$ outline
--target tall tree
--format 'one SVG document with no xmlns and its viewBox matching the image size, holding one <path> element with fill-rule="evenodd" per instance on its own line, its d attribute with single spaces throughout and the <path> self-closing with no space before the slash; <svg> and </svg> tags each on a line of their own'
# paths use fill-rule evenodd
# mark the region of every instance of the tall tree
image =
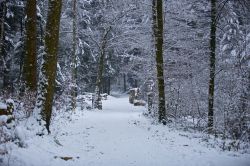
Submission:
<svg viewBox="0 0 250 166">
<path fill-rule="evenodd" d="M 21 0 L 2 0 L 4 1 L 0 1 L 0 13 L 1 25 L 0 29 L 1 35 L 0 47 L 1 57 L 1 65 L 0 69 L 1 71 L 0 76 L 2 76 L 2 89 L 6 90 L 10 92 L 13 92 L 16 73 L 15 74 L 14 70 L 16 66 L 13 65 L 15 55 L 16 47 L 20 42 L 21 34 L 20 29 L 22 32 L 22 22 L 20 22 L 21 18 L 23 18 L 23 1 Z"/>
<path fill-rule="evenodd" d="M 33 91 L 36 90 L 37 80 L 37 64 L 36 66 L 37 60 L 37 46 L 36 37 L 37 33 L 36 26 L 36 20 L 37 16 L 36 11 L 36 0 L 27 0 L 26 9 L 27 18 L 26 25 L 26 48 L 24 61 L 23 70 L 24 79 L 26 86 L 27 87 L 31 90 Z"/>
<path fill-rule="evenodd" d="M 1 69 L 3 80 L 3 89 L 8 90 L 12 89 L 11 86 L 11 82 L 12 84 L 10 77 L 11 59 L 8 53 L 8 50 L 9 52 L 10 48 L 13 48 L 13 44 L 12 44 L 9 31 L 10 31 L 10 28 L 6 28 L 9 27 L 9 23 L 7 19 L 8 7 L 8 3 L 10 3 L 6 0 L 5 0 L 1 2 L 1 10 L 2 8 L 1 15 L 1 34 L 0 47 L 1 61 L 2 71 Z"/>
<path fill-rule="evenodd" d="M 98 109 L 101 110 L 102 108 L 101 96 L 100 95 L 101 91 L 101 87 L 103 78 L 104 65 L 106 55 L 106 51 L 107 43 L 108 38 L 107 38 L 112 28 L 110 25 L 106 30 L 105 29 L 104 35 L 101 42 L 100 51 L 100 55 L 98 65 L 98 70 L 96 82 L 96 86 L 94 94 L 93 103 L 93 107 Z"/>
<path fill-rule="evenodd" d="M 215 71 L 216 53 L 216 41 L 217 19 L 216 21 L 217 13 L 216 0 L 211 0 L 211 17 L 210 42 L 210 73 L 209 80 L 208 99 L 208 131 L 211 132 L 212 132 L 213 128 L 214 108 L 214 96 L 215 78 Z"/>
<path fill-rule="evenodd" d="M 164 74 L 164 70 L 163 51 L 163 8 L 163 4 L 162 0 L 154 0 L 152 1 L 153 19 L 153 30 L 155 41 L 155 50 L 157 75 L 158 89 L 159 96 L 158 100 L 158 119 L 160 123 L 166 124 L 166 117 L 165 98 L 165 91 Z"/>
<path fill-rule="evenodd" d="M 0 65 L 4 65 L 3 49 L 4 45 L 4 32 L 5 34 L 4 30 L 5 26 L 4 27 L 5 22 L 6 8 L 6 1 L 2 1 L 0 4 L 0 7 L 2 10 L 0 14 L 1 14 L 1 18 L 0 22 L 1 20 L 0 29 L 0 51 L 1 57 L 0 56 L 1 60 L 0 58 L 2 64 Z"/>
<path fill-rule="evenodd" d="M 249 135 L 245 134 L 248 129 L 247 124 L 247 118 L 249 115 L 249 105 L 248 103 L 250 82 L 249 71 L 250 69 L 248 64 L 249 60 L 249 45 L 248 47 L 250 41 L 248 36 L 249 32 L 249 14 L 250 10 L 247 9 L 248 6 L 244 6 L 243 1 L 229 1 L 225 6 L 225 13 L 223 13 L 222 18 L 220 22 L 224 23 L 223 30 L 223 34 L 219 44 L 220 50 L 217 55 L 216 62 L 217 66 L 215 67 L 224 70 L 218 74 L 219 81 L 227 84 L 216 84 L 216 94 L 217 98 L 215 106 L 219 110 L 223 110 L 224 117 L 223 115 L 224 121 L 215 121 L 217 127 L 215 131 L 223 131 L 225 137 L 230 136 L 235 140 L 239 139 L 242 140 L 247 140 L 248 136 Z"/>
<path fill-rule="evenodd" d="M 77 37 L 76 39 L 77 31 L 77 7 L 76 9 L 77 1 L 75 0 L 73 0 L 73 28 L 73 37 L 72 54 L 72 64 L 71 62 L 72 68 L 72 78 L 71 95 L 71 109 L 74 110 L 75 110 L 76 106 L 77 88 L 77 57 L 76 53 L 77 45 Z"/>
<path fill-rule="evenodd" d="M 49 129 L 52 111 L 53 99 L 54 95 L 55 83 L 57 64 L 57 55 L 58 47 L 59 35 L 60 19 L 62 4 L 62 0 L 49 0 L 48 13 L 46 26 L 45 39 L 45 53 L 43 57 L 42 68 L 41 66 L 38 94 L 37 101 L 37 105 L 36 105 L 41 114 L 42 118 L 45 122 L 46 130 L 47 128 L 48 133 L 50 133 L 50 129 Z"/>
</svg>

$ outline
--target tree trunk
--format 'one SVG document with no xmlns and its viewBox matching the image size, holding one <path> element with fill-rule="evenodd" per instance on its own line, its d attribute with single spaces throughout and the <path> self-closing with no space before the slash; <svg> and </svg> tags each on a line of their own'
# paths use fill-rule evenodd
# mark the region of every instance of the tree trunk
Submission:
<svg viewBox="0 0 250 166">
<path fill-rule="evenodd" d="M 37 17 L 36 12 L 36 0 L 27 0 L 26 11 L 27 16 L 26 27 L 26 34 L 27 32 L 26 39 L 26 48 L 24 60 L 23 71 L 24 81 L 27 88 L 32 91 L 35 91 L 37 86 L 37 42 L 36 37 L 37 33 L 36 24 Z"/>
<path fill-rule="evenodd" d="M 4 0 L 1 4 L 1 8 L 3 9 L 1 12 L 2 15 L 1 20 L 2 18 L 1 25 L 1 38 L 0 49 L 2 65 L 2 73 L 1 73 L 3 76 L 3 89 L 7 91 L 7 93 L 9 93 L 13 92 L 13 82 L 11 79 L 11 66 L 12 60 L 11 55 L 7 53 L 10 48 L 11 50 L 11 46 L 9 46 L 7 39 L 6 41 L 7 31 L 9 26 L 6 22 L 7 16 L 6 17 L 8 9 L 7 2 L 8 1 Z"/>
<path fill-rule="evenodd" d="M 2 1 L 0 4 L 1 9 L 3 9 L 0 14 L 1 14 L 1 18 L 0 22 L 1 20 L 0 31 L 0 52 L 1 56 L 0 58 L 2 59 L 0 59 L 2 62 L 0 63 L 3 63 L 3 55 L 4 39 L 4 33 L 5 27 L 4 25 L 6 13 L 6 1 Z"/>
<path fill-rule="evenodd" d="M 208 132 L 210 132 L 211 133 L 213 129 L 213 125 L 214 107 L 214 89 L 215 83 L 214 85 L 215 79 L 215 71 L 216 53 L 216 23 L 217 25 L 216 18 L 217 13 L 216 4 L 216 0 L 211 0 L 211 20 L 210 39 L 210 74 L 209 81 L 208 100 Z"/>
<path fill-rule="evenodd" d="M 102 90 L 103 88 L 103 93 L 107 93 L 108 91 L 108 83 L 107 85 L 108 80 L 106 76 L 103 81 L 103 86 Z"/>
<path fill-rule="evenodd" d="M 111 87 L 111 79 L 112 78 L 108 77 L 108 93 L 107 91 L 108 95 L 110 95 Z"/>
<path fill-rule="evenodd" d="M 0 73 L 2 77 L 3 82 L 4 81 L 4 77 L 5 73 L 4 74 L 5 65 L 6 65 L 5 63 L 4 48 L 5 30 L 5 25 L 4 27 L 5 22 L 6 10 L 6 0 L 0 3 L 0 8 L 3 9 L 0 14 L 1 14 L 1 18 L 0 22 L 1 20 L 0 31 L 0 67 L 1 65 L 0 69 L 1 69 Z M 3 83 L 3 88 L 5 88 L 5 86 Z"/>
<path fill-rule="evenodd" d="M 165 92 L 164 73 L 163 53 L 163 4 L 162 0 L 153 0 L 153 6 L 152 4 L 153 10 L 153 29 L 155 40 L 156 63 L 158 88 L 159 97 L 158 110 L 158 119 L 160 123 L 166 124 L 166 118 L 165 99 Z"/>
<path fill-rule="evenodd" d="M 134 82 L 134 88 L 138 88 L 138 80 L 136 79 L 134 80 L 135 84 Z"/>
<path fill-rule="evenodd" d="M 123 92 L 124 91 L 125 93 L 127 89 L 126 82 L 126 74 L 124 72 L 123 76 L 124 88 Z"/>
<path fill-rule="evenodd" d="M 46 125 L 45 125 L 48 132 L 49 133 L 51 133 L 49 129 L 52 111 L 53 100 L 55 84 L 56 73 L 57 65 L 57 59 L 58 43 L 59 37 L 60 17 L 62 4 L 62 0 L 49 0 L 48 12 L 46 28 L 45 39 L 45 53 L 43 57 L 43 60 L 40 75 L 39 88 L 37 102 L 37 106 L 38 110 L 40 110 L 42 118 L 45 121 Z"/>
<path fill-rule="evenodd" d="M 152 114 L 153 106 L 153 93 L 152 92 L 148 92 L 147 96 L 148 98 L 147 97 L 148 105 L 148 114 L 151 115 Z"/>
<path fill-rule="evenodd" d="M 76 109 L 76 105 L 77 89 L 77 60 L 76 53 L 77 41 L 76 37 L 77 29 L 76 20 L 77 22 L 77 12 L 76 7 L 77 1 L 75 0 L 73 0 L 73 38 L 72 59 L 72 78 L 71 95 L 71 109 L 74 111 Z"/>
<path fill-rule="evenodd" d="M 103 76 L 104 64 L 105 55 L 106 51 L 107 39 L 108 35 L 111 30 L 111 25 L 106 31 L 102 40 L 102 42 L 101 46 L 99 62 L 98 69 L 96 84 L 95 92 L 93 93 L 95 93 L 93 101 L 93 107 L 98 109 L 100 110 L 102 109 L 102 105 L 100 93 Z"/>
<path fill-rule="evenodd" d="M 22 72 L 23 68 L 24 60 L 24 56 L 22 53 L 20 56 L 19 71 L 21 72 L 19 73 L 18 80 L 19 82 L 23 80 L 20 79 L 22 79 L 23 73 L 22 74 L 23 70 Z M 24 30 L 23 25 L 23 20 L 21 17 L 20 22 L 20 28 L 21 38 L 23 38 L 23 34 Z M 20 90 L 22 91 L 22 85 L 21 83 Z M 23 95 L 21 91 L 21 93 L 18 95 L 22 96 Z"/>
</svg>

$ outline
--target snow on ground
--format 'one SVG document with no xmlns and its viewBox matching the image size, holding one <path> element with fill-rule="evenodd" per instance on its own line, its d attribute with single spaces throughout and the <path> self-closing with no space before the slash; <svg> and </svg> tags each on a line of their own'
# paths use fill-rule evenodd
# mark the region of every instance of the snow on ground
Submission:
<svg viewBox="0 0 250 166">
<path fill-rule="evenodd" d="M 4 163 L 13 166 L 223 166 L 250 166 L 250 155 L 230 152 L 223 152 L 217 149 L 206 147 L 204 143 L 200 143 L 200 139 L 192 137 L 188 137 L 187 133 L 175 130 L 165 126 L 159 125 L 152 125 L 149 120 L 142 115 L 144 107 L 135 107 L 128 103 L 128 97 L 113 98 L 109 96 L 109 100 L 104 101 L 103 107 L 104 111 L 84 111 L 78 110 L 72 115 L 71 120 L 60 119 L 57 123 L 53 123 L 52 128 L 52 134 L 41 137 L 37 136 L 26 140 L 28 148 L 19 148 L 13 149 L 8 157 L 8 162 Z"/>
<path fill-rule="evenodd" d="M 0 102 L 0 109 L 6 110 L 7 109 L 7 105 L 4 103 Z"/>
</svg>

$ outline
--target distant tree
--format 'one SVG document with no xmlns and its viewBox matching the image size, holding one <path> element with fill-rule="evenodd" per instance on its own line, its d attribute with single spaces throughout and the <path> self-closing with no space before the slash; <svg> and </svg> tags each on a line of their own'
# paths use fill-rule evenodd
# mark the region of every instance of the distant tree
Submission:
<svg viewBox="0 0 250 166">
<path fill-rule="evenodd" d="M 45 122 L 46 130 L 47 128 L 48 133 L 50 133 L 50 129 L 49 129 L 51 118 L 53 102 L 56 75 L 57 65 L 57 55 L 58 47 L 59 35 L 60 19 L 62 4 L 62 0 L 49 0 L 48 11 L 45 34 L 45 52 L 39 77 L 39 86 L 38 93 L 37 102 L 36 106 L 39 111 L 41 114 L 42 118 Z"/>
</svg>

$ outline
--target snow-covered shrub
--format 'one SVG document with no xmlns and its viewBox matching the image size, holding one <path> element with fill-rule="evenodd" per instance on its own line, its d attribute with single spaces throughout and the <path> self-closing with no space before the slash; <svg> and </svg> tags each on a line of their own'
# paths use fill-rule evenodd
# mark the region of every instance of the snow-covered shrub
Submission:
<svg viewBox="0 0 250 166">
<path fill-rule="evenodd" d="M 4 101 L 2 97 L 1 99 L 0 104 L 0 111 L 1 109 L 4 114 L 0 114 L 0 156 L 3 155 L 8 154 L 10 150 L 9 144 L 14 144 L 17 146 L 21 147 L 25 147 L 26 146 L 25 141 L 24 131 L 20 125 L 19 127 L 19 121 L 24 120 L 22 119 L 27 118 L 24 108 L 21 102 L 17 100 L 14 100 L 10 98 Z"/>
<path fill-rule="evenodd" d="M 1 115 L 0 118 L 0 155 L 3 155 L 8 153 L 8 152 L 4 145 L 9 142 L 15 140 L 15 133 L 14 135 L 15 127 L 15 121 L 13 117 L 13 115 Z"/>
</svg>

